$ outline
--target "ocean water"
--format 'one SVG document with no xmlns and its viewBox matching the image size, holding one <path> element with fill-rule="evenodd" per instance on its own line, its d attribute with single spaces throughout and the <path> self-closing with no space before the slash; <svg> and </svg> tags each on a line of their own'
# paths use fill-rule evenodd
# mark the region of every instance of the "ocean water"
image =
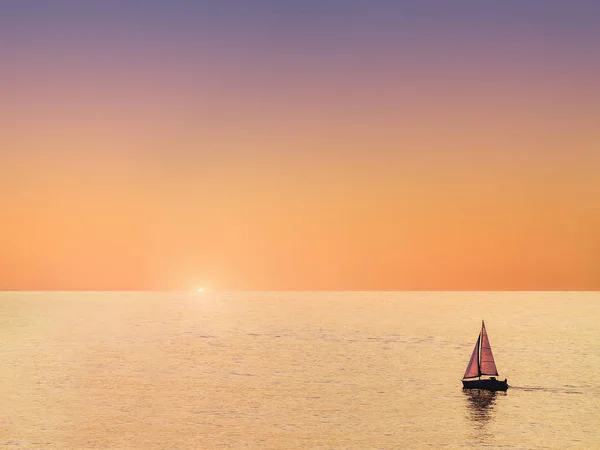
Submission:
<svg viewBox="0 0 600 450">
<path fill-rule="evenodd" d="M 191 294 L 183 293 L 79 293 L 0 293 L 0 448 L 17 449 L 320 449 L 409 449 L 442 448 L 600 449 L 600 293 L 551 292 L 469 293 L 447 292 L 240 292 Z M 484 318 L 501 378 L 507 377 L 511 387 L 506 393 L 464 392 L 460 382 Z"/>
</svg>

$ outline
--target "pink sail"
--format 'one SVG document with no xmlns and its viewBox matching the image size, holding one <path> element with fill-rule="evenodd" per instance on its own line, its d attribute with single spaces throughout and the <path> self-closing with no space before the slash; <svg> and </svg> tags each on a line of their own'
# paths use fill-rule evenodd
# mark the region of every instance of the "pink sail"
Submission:
<svg viewBox="0 0 600 450">
<path fill-rule="evenodd" d="M 479 347 L 481 335 L 478 338 L 473 351 L 463 378 L 476 377 L 480 375 L 479 370 Z"/>
<path fill-rule="evenodd" d="M 484 324 L 482 322 L 482 334 L 481 359 L 480 366 L 482 375 L 498 375 L 497 369 L 495 363 L 490 344 Z"/>
</svg>

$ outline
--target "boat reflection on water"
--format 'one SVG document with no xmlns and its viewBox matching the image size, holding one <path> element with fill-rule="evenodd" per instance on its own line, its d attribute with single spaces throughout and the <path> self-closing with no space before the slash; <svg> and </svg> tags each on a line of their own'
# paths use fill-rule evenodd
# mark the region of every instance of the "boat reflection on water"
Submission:
<svg viewBox="0 0 600 450">
<path fill-rule="evenodd" d="M 468 390 L 462 390 L 467 400 L 467 408 L 470 420 L 480 423 L 484 423 L 491 420 L 493 411 L 496 401 L 497 396 L 506 394 L 501 392 L 475 389 Z"/>
<path fill-rule="evenodd" d="M 488 441 L 493 440 L 493 427 L 488 427 L 493 423 L 495 406 L 498 398 L 506 396 L 508 393 L 501 391 L 495 391 L 472 389 L 462 391 L 466 399 L 467 414 L 467 418 L 474 428 L 474 439 L 483 445 Z"/>
</svg>

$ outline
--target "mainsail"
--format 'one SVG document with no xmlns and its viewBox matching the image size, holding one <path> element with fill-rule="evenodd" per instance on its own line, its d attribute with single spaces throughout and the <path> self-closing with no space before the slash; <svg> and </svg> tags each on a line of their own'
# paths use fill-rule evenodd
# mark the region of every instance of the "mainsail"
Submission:
<svg viewBox="0 0 600 450">
<path fill-rule="evenodd" d="M 477 340 L 463 378 L 479 377 L 482 375 L 498 375 L 497 369 L 495 363 L 486 329 L 483 320 L 482 323 L 482 328 Z"/>
<path fill-rule="evenodd" d="M 481 375 L 498 375 L 497 369 L 495 363 L 490 344 L 484 324 L 482 320 L 481 343 L 481 350 L 480 367 L 480 371 Z"/>
</svg>

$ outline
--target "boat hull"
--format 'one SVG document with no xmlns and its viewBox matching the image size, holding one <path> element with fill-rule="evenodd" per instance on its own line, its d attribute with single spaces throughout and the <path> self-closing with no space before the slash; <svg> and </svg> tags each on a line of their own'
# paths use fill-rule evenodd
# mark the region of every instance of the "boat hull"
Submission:
<svg viewBox="0 0 600 450">
<path fill-rule="evenodd" d="M 502 381 L 494 379 L 478 379 L 476 380 L 462 380 L 463 385 L 463 389 L 478 389 L 496 391 L 505 391 L 509 388 L 507 380 Z"/>
</svg>

